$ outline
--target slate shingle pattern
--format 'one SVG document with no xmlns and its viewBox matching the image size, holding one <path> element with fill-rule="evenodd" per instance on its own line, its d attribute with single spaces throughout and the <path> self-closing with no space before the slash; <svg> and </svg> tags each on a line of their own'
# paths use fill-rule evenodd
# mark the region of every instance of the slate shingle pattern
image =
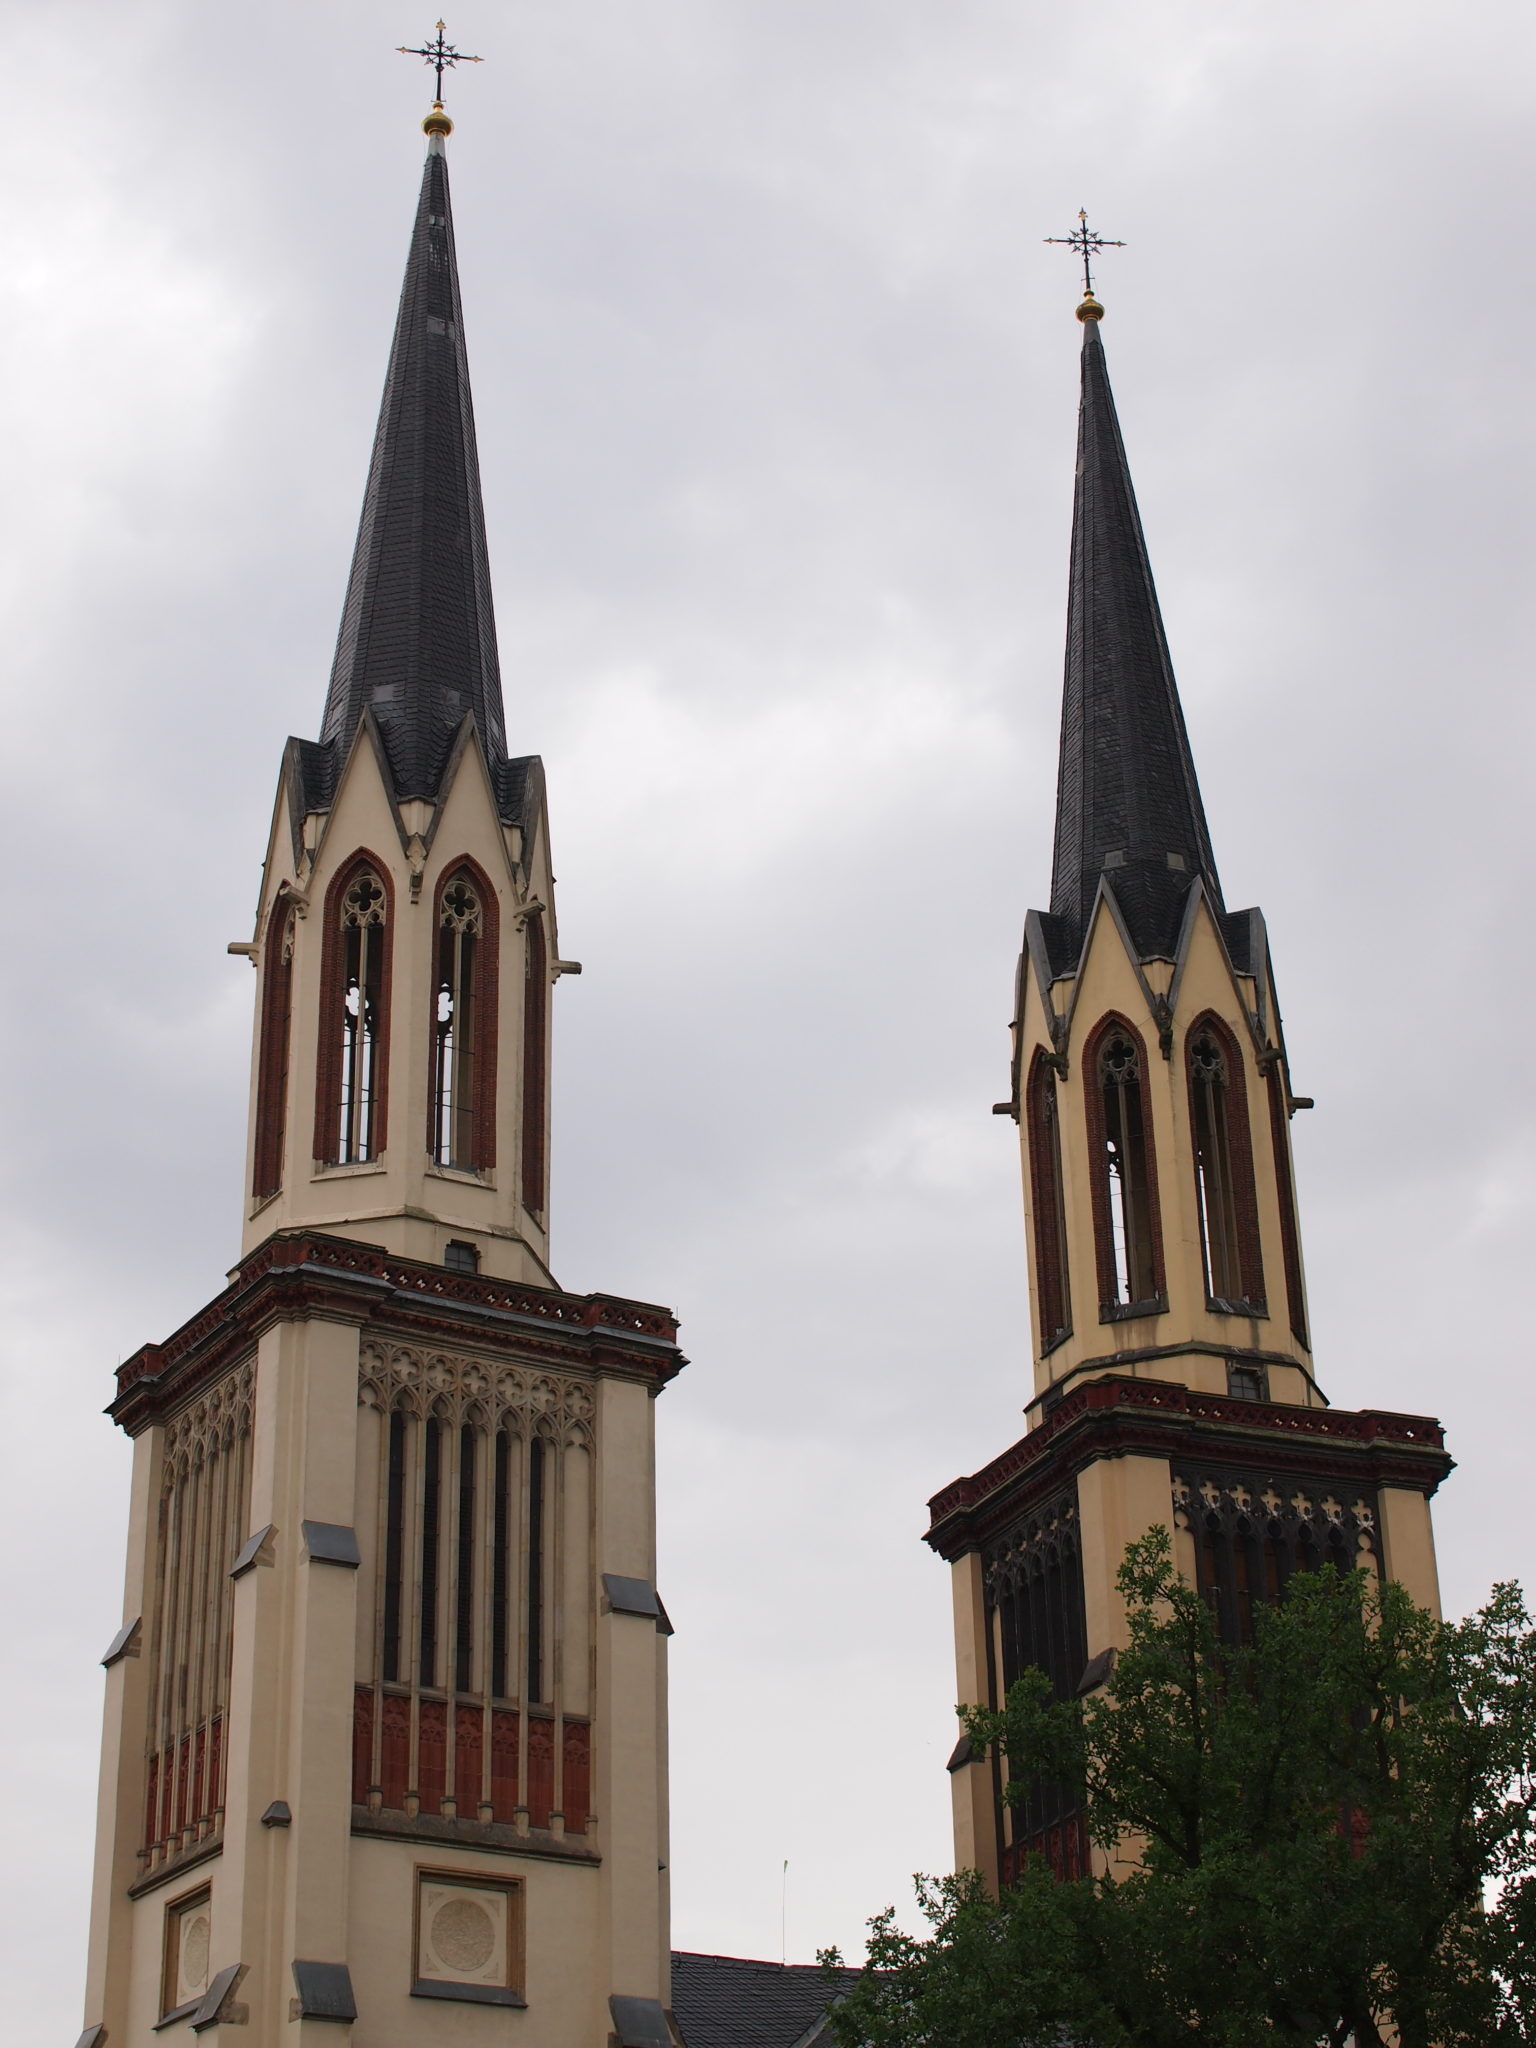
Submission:
<svg viewBox="0 0 1536 2048">
<path fill-rule="evenodd" d="M 688 2048 L 810 2048 L 820 2021 L 837 1993 L 817 1965 L 776 1965 L 769 1962 L 675 1951 L 672 1956 L 672 2012 Z M 850 1989 L 859 1973 L 851 1969 L 840 1973 L 841 1984 Z"/>
<path fill-rule="evenodd" d="M 1172 953 L 1191 879 L 1202 876 L 1218 916 L 1223 911 L 1219 883 L 1097 323 L 1086 322 L 1083 335 L 1082 379 L 1052 896 L 1051 952 L 1075 957 L 1102 873 L 1107 874 L 1141 956 Z M 1183 857 L 1183 869 L 1169 866 L 1169 853 Z"/>
<path fill-rule="evenodd" d="M 504 721 L 482 500 L 445 157 L 436 137 L 426 160 L 321 735 L 335 753 L 344 753 L 368 707 L 380 722 L 398 798 L 435 797 L 453 738 L 470 711 L 494 774 L 505 759 Z"/>
</svg>

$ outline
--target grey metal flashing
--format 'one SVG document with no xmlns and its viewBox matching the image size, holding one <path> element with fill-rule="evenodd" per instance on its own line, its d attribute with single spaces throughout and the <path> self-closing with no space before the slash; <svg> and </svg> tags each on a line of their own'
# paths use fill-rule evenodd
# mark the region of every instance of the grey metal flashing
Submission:
<svg viewBox="0 0 1536 2048">
<path fill-rule="evenodd" d="M 669 1638 L 673 1636 L 676 1631 L 658 1592 L 656 1598 L 657 1613 L 656 1626 L 657 1632 Z"/>
<path fill-rule="evenodd" d="M 260 1824 L 266 1828 L 286 1828 L 292 1825 L 292 1808 L 286 1800 L 277 1799 L 270 1802 L 260 1817 Z"/>
<path fill-rule="evenodd" d="M 1113 1673 L 1117 1660 L 1117 1651 L 1113 1646 L 1098 1653 L 1088 1661 L 1076 1689 L 1076 1696 L 1080 1698 L 1100 1689 Z"/>
<path fill-rule="evenodd" d="M 1071 1389 L 1073 1382 L 1088 1376 L 1103 1376 L 1109 1370 L 1194 1355 L 1283 1367 L 1299 1372 L 1314 1398 L 1311 1406 L 1326 1409 L 1332 1405 L 1317 1383 L 1308 1365 L 1290 1353 L 1234 1343 L 1220 1344 L 1204 1339 L 1190 1339 L 1170 1344 L 1133 1347 L 1087 1359 L 1024 1405 L 1023 1413 L 1028 1416 Z M 1270 1320 L 1267 1314 L 1255 1317 L 1246 1308 L 1234 1320 Z M 1270 1405 L 1294 1405 L 1276 1402 Z"/>
<path fill-rule="evenodd" d="M 612 1612 L 658 1621 L 662 1612 L 654 1587 L 646 1580 L 606 1572 L 602 1575 L 604 1590 Z"/>
<path fill-rule="evenodd" d="M 233 2007 L 233 1994 L 246 1973 L 247 1966 L 237 1962 L 222 1969 L 215 1975 L 201 2001 L 191 2016 L 192 2031 L 199 2033 L 225 2019 L 233 2021 L 245 2018 L 244 2009 Z"/>
<path fill-rule="evenodd" d="M 608 2001 L 619 2048 L 675 2048 L 675 2038 L 659 1999 L 612 1995 Z"/>
<path fill-rule="evenodd" d="M 109 1668 L 125 1658 L 138 1657 L 141 1653 L 141 1616 L 126 1624 L 118 1630 L 100 1661 L 104 1668 Z"/>
<path fill-rule="evenodd" d="M 270 1566 L 273 1562 L 272 1551 L 272 1541 L 276 1533 L 276 1525 L 268 1524 L 248 1537 L 238 1553 L 229 1573 L 231 1579 L 238 1579 L 258 1565 Z"/>
<path fill-rule="evenodd" d="M 421 1814 L 413 1816 L 387 1808 L 376 1813 L 360 1803 L 351 1807 L 350 1833 L 357 1838 L 373 1838 L 456 1847 L 538 1861 L 549 1861 L 593 1867 L 603 1861 L 597 1849 L 587 1846 L 584 1837 L 561 1836 L 537 1829 L 523 1834 L 511 1823 Z"/>
<path fill-rule="evenodd" d="M 985 1753 L 976 1749 L 969 1734 L 963 1733 L 959 1738 L 946 1764 L 946 1771 L 952 1774 L 965 1767 L 986 1761 Z"/>
<path fill-rule="evenodd" d="M 104 2048 L 108 2040 L 108 2031 L 104 2024 L 96 2023 L 85 2028 L 78 2038 L 75 2048 Z"/>
<path fill-rule="evenodd" d="M 306 1520 L 301 1525 L 309 1562 L 330 1564 L 353 1570 L 360 1568 L 361 1559 L 356 1530 L 349 1526 Z"/>
<path fill-rule="evenodd" d="M 184 1850 L 153 1871 L 135 1881 L 126 1888 L 129 1899 L 138 1899 L 180 1878 L 191 1869 L 222 1855 L 223 1841 L 219 1834 Z"/>
<path fill-rule="evenodd" d="M 349 2023 L 356 2020 L 357 2010 L 349 1970 L 345 1963 L 295 1959 L 291 1966 L 296 1989 L 298 2010 L 292 2017 Z"/>
<path fill-rule="evenodd" d="M 526 2009 L 527 2001 L 520 1993 L 506 1987 L 468 1983 L 415 1980 L 412 1985 L 410 1996 L 418 1998 Z"/>
</svg>

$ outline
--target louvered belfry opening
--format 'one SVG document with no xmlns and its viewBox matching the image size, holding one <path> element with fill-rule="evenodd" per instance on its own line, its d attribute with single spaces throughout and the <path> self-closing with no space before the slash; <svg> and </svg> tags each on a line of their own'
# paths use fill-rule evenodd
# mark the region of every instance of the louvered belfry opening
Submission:
<svg viewBox="0 0 1536 2048">
<path fill-rule="evenodd" d="M 557 1821 L 567 1836 L 588 1831 L 591 1796 L 591 1714 L 595 1620 L 591 1539 L 593 1404 L 588 1384 L 465 1354 L 443 1354 L 380 1341 L 363 1347 L 363 1472 L 377 1503 L 371 1668 L 358 1675 L 354 1727 L 353 1803 L 370 1811 L 544 1830 Z"/>
<path fill-rule="evenodd" d="M 987 1548 L 983 1558 L 994 1663 L 1000 1665 L 1003 1695 L 1031 1666 L 1045 1671 L 1057 1701 L 1075 1697 L 1087 1663 L 1086 1624 L 1078 1511 L 1075 1492 L 1067 1492 L 1031 1514 Z M 1059 1877 L 1077 1877 L 1089 1870 L 1089 1847 L 1079 1787 L 1035 1780 L 1020 1804 L 1006 1808 L 1006 1830 L 1001 1830 L 1003 1882 L 1015 1882 L 1027 1857 L 1043 1857 Z"/>
<path fill-rule="evenodd" d="M 146 1875 L 221 1831 L 224 1806 L 224 1737 L 231 1664 L 234 1587 L 228 1574 L 248 1533 L 253 1366 L 249 1361 L 224 1376 L 166 1425 L 156 1523 L 147 1636 L 151 1695 L 142 1858 Z"/>
</svg>

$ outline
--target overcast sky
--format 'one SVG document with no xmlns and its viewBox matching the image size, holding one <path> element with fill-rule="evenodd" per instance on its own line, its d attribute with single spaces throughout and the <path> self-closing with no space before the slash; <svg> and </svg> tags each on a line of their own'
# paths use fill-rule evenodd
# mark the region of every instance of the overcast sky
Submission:
<svg viewBox="0 0 1536 2048">
<path fill-rule="evenodd" d="M 557 990 L 554 1261 L 561 1281 L 674 1304 L 693 1365 L 660 1404 L 662 1589 L 679 1630 L 673 1645 L 674 1937 L 679 1946 L 777 1958 L 784 1858 L 791 1959 L 840 1940 L 947 1858 L 953 1684 L 946 1570 L 920 1543 L 928 1495 L 1012 1442 L 1031 1383 L 1016 1136 L 1003 1118 L 1012 978 L 1025 909 L 1047 899 L 1079 346 L 1071 258 L 1041 245 L 1086 206 L 1106 234 L 1104 335 L 1228 902 L 1268 913 L 1298 1090 L 1318 1099 L 1295 1136 L 1319 1375 L 1336 1402 L 1439 1413 L 1460 1466 L 1436 1504 L 1447 1607 L 1464 1612 L 1502 1575 L 1536 1580 L 1530 1497 L 1533 979 L 1529 950 L 1532 712 L 1531 140 L 1536 18 L 1521 0 L 532 0 L 450 19 L 450 35 L 488 61 L 454 80 L 451 165 L 512 747 L 547 761 L 564 952 L 586 966 Z M 253 976 L 224 946 L 248 937 L 282 739 L 317 731 L 417 182 L 429 75 L 391 50 L 432 27 L 393 0 L 269 0 L 237 10 L 170 0 L 0 5 L 9 76 L 0 308 L 7 781 L 3 1488 L 6 2012 L 19 2042 L 78 2030 L 104 1648 L 119 1620 L 129 1446 L 100 1415 L 118 1359 L 199 1309 L 237 1254 Z"/>
</svg>

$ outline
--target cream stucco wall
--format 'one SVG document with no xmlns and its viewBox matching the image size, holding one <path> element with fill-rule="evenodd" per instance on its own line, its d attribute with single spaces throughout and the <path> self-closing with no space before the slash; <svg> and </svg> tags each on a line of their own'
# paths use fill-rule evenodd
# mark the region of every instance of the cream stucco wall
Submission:
<svg viewBox="0 0 1536 2048">
<path fill-rule="evenodd" d="M 552 990 L 559 958 L 547 824 L 541 812 L 529 834 L 501 823 L 481 750 L 465 745 L 438 807 L 419 801 L 396 807 L 366 723 L 345 763 L 330 811 L 299 820 L 303 854 L 295 861 L 290 787 L 285 778 L 274 817 L 254 935 L 258 1018 L 264 942 L 273 910 L 291 894 L 300 907 L 295 932 L 283 1184 L 276 1196 L 251 1198 L 260 1053 L 259 1030 L 253 1034 L 244 1242 L 247 1251 L 276 1230 L 305 1226 L 360 1238 L 403 1256 L 439 1262 L 449 1237 L 475 1241 L 486 1274 L 550 1286 L 548 1216 L 522 1204 L 520 1163 L 523 1015 L 530 917 L 541 919 Z M 387 1141 L 377 1161 L 330 1167 L 313 1158 L 325 898 L 333 880 L 364 849 L 376 858 L 392 885 Z M 434 909 L 439 884 L 468 857 L 491 879 L 499 910 L 496 1164 L 475 1174 L 437 1166 L 428 1151 L 437 932 Z M 548 1061 L 544 1124 L 548 1126 Z"/>
</svg>

